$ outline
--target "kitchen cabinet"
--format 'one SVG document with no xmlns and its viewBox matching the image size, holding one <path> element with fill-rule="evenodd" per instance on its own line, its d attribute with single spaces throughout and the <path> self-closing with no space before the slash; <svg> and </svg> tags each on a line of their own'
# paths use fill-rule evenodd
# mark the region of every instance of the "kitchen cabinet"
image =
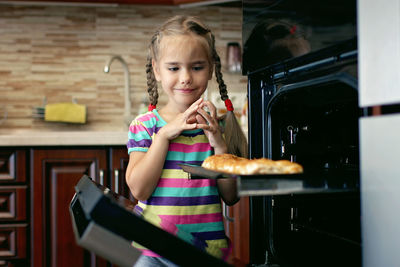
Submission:
<svg viewBox="0 0 400 267">
<path fill-rule="evenodd" d="M 70 202 L 75 192 L 74 187 L 83 174 L 87 174 L 96 181 L 133 199 L 125 183 L 125 172 L 128 161 L 127 149 L 123 146 L 113 147 L 80 147 L 64 149 L 59 149 L 51 147 L 41 148 L 1 148 L 0 154 L 0 266 L 75 266 L 111 266 L 108 262 L 92 253 L 85 250 L 77 245 L 73 231 L 69 211 Z"/>
<path fill-rule="evenodd" d="M 230 207 L 228 207 L 225 216 L 225 230 L 227 235 L 231 241 L 233 245 L 232 254 L 228 262 L 236 267 L 243 267 L 249 265 L 249 197 L 241 197 L 240 201 L 234 205 Z"/>
<path fill-rule="evenodd" d="M 32 167 L 32 183 L 31 187 L 32 197 L 32 241 L 34 245 L 32 249 L 32 258 L 33 266 L 106 266 L 107 262 L 76 245 L 75 238 L 68 209 L 71 200 L 75 192 L 74 187 L 84 173 L 98 182 L 116 191 L 123 189 L 121 193 L 127 194 L 124 179 L 128 158 L 126 148 L 77 148 L 75 149 L 31 149 Z"/>
<path fill-rule="evenodd" d="M 27 163 L 26 152 L 23 150 L 16 150 L 2 149 L 0 152 L 0 266 L 24 266 L 28 265 L 28 260 L 29 254 L 27 246 L 28 236 L 28 212 L 27 201 L 28 188 L 26 167 Z"/>
<path fill-rule="evenodd" d="M 33 266 L 84 266 L 86 262 L 92 265 L 96 258 L 89 255 L 82 249 L 76 245 L 68 209 L 71 200 L 74 194 L 74 187 L 84 173 L 85 173 L 99 182 L 100 176 L 100 170 L 107 170 L 107 162 L 105 150 L 87 149 L 83 150 L 79 149 L 74 150 L 40 149 L 31 149 L 32 165 L 32 182 L 31 186 L 32 198 L 32 241 L 34 245 L 32 248 L 32 260 Z"/>
</svg>

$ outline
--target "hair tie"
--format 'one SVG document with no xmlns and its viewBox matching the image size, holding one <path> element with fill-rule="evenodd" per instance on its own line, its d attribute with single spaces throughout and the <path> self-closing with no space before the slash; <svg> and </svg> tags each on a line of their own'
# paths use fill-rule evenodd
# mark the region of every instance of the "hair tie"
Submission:
<svg viewBox="0 0 400 267">
<path fill-rule="evenodd" d="M 224 101 L 225 103 L 225 105 L 228 111 L 233 111 L 234 109 L 231 101 L 229 98 Z"/>
<path fill-rule="evenodd" d="M 297 27 L 298 26 L 294 25 L 290 28 L 289 32 L 290 30 L 290 34 L 294 34 L 296 32 L 297 28 Z"/>
<path fill-rule="evenodd" d="M 151 111 L 156 108 L 156 105 L 149 104 L 148 109 L 148 111 Z"/>
</svg>

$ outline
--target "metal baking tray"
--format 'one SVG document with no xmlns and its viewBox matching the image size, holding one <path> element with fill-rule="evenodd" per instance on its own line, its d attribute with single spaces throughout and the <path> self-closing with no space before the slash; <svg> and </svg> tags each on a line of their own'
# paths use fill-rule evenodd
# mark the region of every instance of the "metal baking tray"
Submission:
<svg viewBox="0 0 400 267">
<path fill-rule="evenodd" d="M 206 178 L 210 179 L 231 178 L 255 179 L 264 179 L 268 176 L 268 179 L 289 179 L 291 180 L 300 178 L 304 175 L 300 174 L 279 174 L 257 175 L 242 175 L 219 172 L 213 171 L 202 167 L 198 165 L 186 164 L 178 164 L 185 172 L 189 173 L 189 179 L 202 179 Z"/>
<path fill-rule="evenodd" d="M 253 175 L 239 175 L 212 171 L 196 165 L 184 164 L 178 164 L 182 169 L 189 174 L 189 179 L 237 179 L 238 192 L 239 196 L 260 196 L 311 193 L 350 192 L 359 190 L 359 173 L 353 172 L 320 171 L 314 172 L 308 172 L 297 174 L 275 174 Z"/>
</svg>

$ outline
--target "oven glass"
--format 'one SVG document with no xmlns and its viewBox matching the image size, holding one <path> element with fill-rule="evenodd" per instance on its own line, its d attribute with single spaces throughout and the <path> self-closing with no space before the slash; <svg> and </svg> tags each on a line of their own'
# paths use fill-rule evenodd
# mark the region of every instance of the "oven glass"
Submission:
<svg viewBox="0 0 400 267">
<path fill-rule="evenodd" d="M 268 65 L 273 64 L 285 58 L 297 57 L 309 52 L 314 52 L 319 50 L 356 37 L 357 32 L 356 25 L 356 1 L 346 0 L 307 0 L 303 1 L 295 0 L 243 0 L 243 29 L 242 33 L 243 47 L 243 75 Z"/>
</svg>

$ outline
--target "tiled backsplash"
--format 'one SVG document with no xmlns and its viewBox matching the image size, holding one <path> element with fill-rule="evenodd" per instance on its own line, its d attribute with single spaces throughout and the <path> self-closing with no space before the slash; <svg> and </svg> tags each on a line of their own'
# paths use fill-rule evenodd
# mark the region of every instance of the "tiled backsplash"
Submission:
<svg viewBox="0 0 400 267">
<path fill-rule="evenodd" d="M 121 55 L 128 64 L 130 73 L 131 89 L 132 115 L 136 115 L 146 90 L 145 64 L 149 39 L 156 27 L 169 17 L 178 14 L 188 14 L 201 17 L 213 31 L 216 37 L 217 50 L 225 67 L 226 47 L 228 42 L 241 42 L 241 26 L 242 18 L 241 9 L 237 8 L 212 6 L 193 9 L 183 9 L 173 6 L 132 6 L 128 5 L 115 7 L 39 6 L 22 6 L 0 5 L 0 130 L 19 130 L 48 131 L 68 130 L 81 131 L 100 131 L 123 130 L 124 92 L 124 74 L 122 66 L 119 62 L 113 62 L 109 75 L 103 72 L 104 66 L 111 55 L 116 54 Z M 88 115 L 87 124 L 77 125 L 57 123 L 47 123 L 42 120 L 32 118 L 32 108 L 43 105 L 43 98 L 49 103 L 68 102 L 75 98 L 79 104 L 87 105 Z M 230 91 L 246 94 L 246 77 L 239 74 L 234 74 L 224 71 L 224 79 Z M 209 92 L 217 92 L 217 83 L 213 80 L 209 86 Z M 164 103 L 166 98 L 161 91 L 160 106 Z M 6 111 L 7 119 L 1 121 Z"/>
</svg>

